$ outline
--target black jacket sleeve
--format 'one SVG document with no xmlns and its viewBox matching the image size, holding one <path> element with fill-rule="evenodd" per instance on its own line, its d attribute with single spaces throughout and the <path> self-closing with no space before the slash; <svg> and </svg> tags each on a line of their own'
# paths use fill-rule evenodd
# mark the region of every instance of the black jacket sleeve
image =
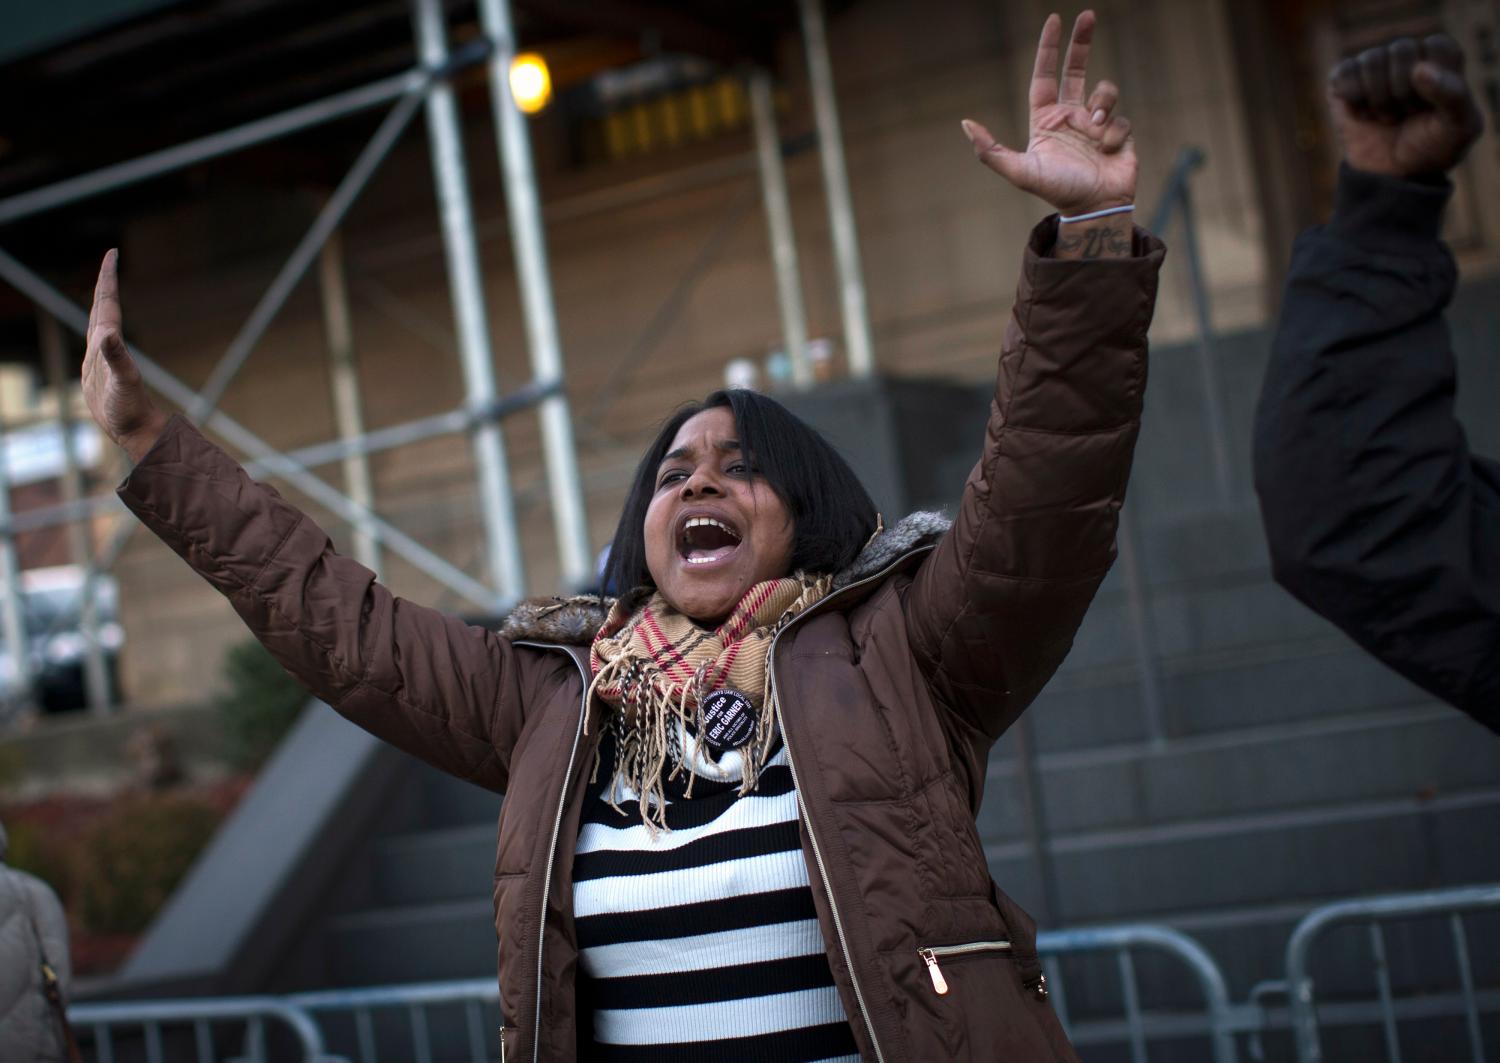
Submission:
<svg viewBox="0 0 1500 1063">
<path fill-rule="evenodd" d="M 1345 168 L 1340 176 L 1337 205 L 1331 223 L 1303 234 L 1296 246 L 1255 427 L 1255 479 L 1277 581 L 1411 681 L 1500 731 L 1500 465 L 1471 455 L 1463 429 L 1454 417 L 1455 363 L 1442 312 L 1453 292 L 1457 270 L 1438 233 L 1451 186 L 1383 178 Z"/>
</svg>

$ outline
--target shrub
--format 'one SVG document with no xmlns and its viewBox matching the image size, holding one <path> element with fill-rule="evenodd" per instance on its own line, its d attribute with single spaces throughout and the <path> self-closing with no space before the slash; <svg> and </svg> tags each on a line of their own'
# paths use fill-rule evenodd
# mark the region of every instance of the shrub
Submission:
<svg viewBox="0 0 1500 1063">
<path fill-rule="evenodd" d="M 6 821 L 8 841 L 5 862 L 12 867 L 29 873 L 45 881 L 61 896 L 66 897 L 73 890 L 74 868 L 66 847 L 51 837 L 40 826 L 24 821 Z"/>
<path fill-rule="evenodd" d="M 2 743 L 0 747 L 0 791 L 6 790 L 23 780 L 25 773 L 25 760 L 19 749 L 9 743 Z"/>
<path fill-rule="evenodd" d="M 220 812 L 203 803 L 179 798 L 147 797 L 129 800 L 117 806 L 90 830 L 78 855 L 77 893 L 78 917 L 84 927 L 98 933 L 135 933 L 145 929 L 209 840 L 220 819 Z"/>
<path fill-rule="evenodd" d="M 226 754 L 236 767 L 255 769 L 267 759 L 296 720 L 310 696 L 257 641 L 251 640 L 232 647 L 226 653 L 223 666 L 228 692 L 220 702 L 226 745 Z"/>
</svg>

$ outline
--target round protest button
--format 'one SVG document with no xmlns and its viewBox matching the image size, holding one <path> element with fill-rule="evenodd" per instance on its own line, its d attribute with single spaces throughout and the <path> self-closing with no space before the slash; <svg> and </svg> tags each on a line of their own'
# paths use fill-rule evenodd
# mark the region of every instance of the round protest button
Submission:
<svg viewBox="0 0 1500 1063">
<path fill-rule="evenodd" d="M 702 736 L 705 743 L 718 752 L 742 746 L 753 734 L 755 723 L 755 710 L 750 698 L 742 692 L 726 688 L 711 692 L 702 699 Z"/>
</svg>

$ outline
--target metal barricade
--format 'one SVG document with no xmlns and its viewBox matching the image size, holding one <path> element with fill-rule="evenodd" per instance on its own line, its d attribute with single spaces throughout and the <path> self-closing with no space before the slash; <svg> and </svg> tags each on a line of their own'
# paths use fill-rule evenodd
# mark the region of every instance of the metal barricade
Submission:
<svg viewBox="0 0 1500 1063">
<path fill-rule="evenodd" d="M 1054 961 L 1064 955 L 1113 951 L 1116 955 L 1127 1007 L 1123 1025 L 1104 1024 L 1069 1033 L 1081 1043 L 1128 1042 L 1133 1063 L 1146 1063 L 1149 1037 L 1206 1035 L 1213 1045 L 1213 1063 L 1237 1063 L 1233 1032 L 1246 1027 L 1245 1017 L 1230 1005 L 1222 973 L 1205 951 L 1192 938 L 1162 926 L 1128 925 L 1042 933 L 1038 937 L 1038 950 L 1046 966 L 1051 999 L 1065 1027 L 1068 1023 L 1064 982 Z M 326 1036 L 332 1036 L 327 1018 L 345 1012 L 353 1019 L 357 1052 L 354 1063 L 379 1063 L 378 1044 L 389 1045 L 390 1029 L 377 1038 L 374 1015 L 377 1010 L 406 1009 L 411 1053 L 393 1057 L 431 1063 L 433 1030 L 425 1012 L 431 1005 L 458 1004 L 464 1007 L 468 1058 L 474 1063 L 488 1061 L 483 1007 L 498 1004 L 498 987 L 493 978 L 296 994 L 285 998 L 296 1007 L 317 1016 Z M 1204 1014 L 1162 1016 L 1149 1014 L 1141 1008 L 1131 953 L 1132 949 L 1153 949 L 1181 960 L 1204 992 Z"/>
<path fill-rule="evenodd" d="M 1399 1063 L 1402 1057 L 1396 1024 L 1403 1018 L 1463 1016 L 1472 1063 L 1483 1063 L 1485 1055 L 1480 1025 L 1481 997 L 1476 988 L 1462 913 L 1500 909 L 1500 884 L 1403 894 L 1339 902 L 1313 910 L 1294 929 L 1286 949 L 1286 968 L 1293 1027 L 1299 1063 L 1319 1063 L 1323 1059 L 1314 984 L 1307 967 L 1314 942 L 1332 926 L 1349 923 L 1368 923 L 1373 975 L 1378 1001 L 1378 1013 L 1388 1060 Z M 1447 914 L 1460 990 L 1457 996 L 1411 996 L 1398 1000 L 1393 988 L 1382 922 L 1394 919 Z M 1500 1012 L 1500 991 L 1483 994 L 1485 1010 Z"/>
<path fill-rule="evenodd" d="M 1182 933 L 1163 926 L 1139 924 L 1045 932 L 1038 935 L 1038 949 L 1046 967 L 1051 999 L 1056 1013 L 1076 1044 L 1125 1042 L 1129 1045 L 1132 1063 L 1147 1063 L 1147 1041 L 1152 1037 L 1206 1035 L 1211 1043 L 1214 1063 L 1236 1063 L 1235 1031 L 1244 1025 L 1244 1017 L 1231 1007 L 1225 981 L 1216 963 L 1198 943 Z M 1125 1013 L 1123 1023 L 1094 1024 L 1091 1030 L 1069 1024 L 1065 984 L 1056 960 L 1065 955 L 1113 951 L 1116 957 Z M 1153 1015 L 1142 1008 L 1132 950 L 1147 949 L 1166 953 L 1184 964 L 1203 992 L 1205 1015 Z"/>
<path fill-rule="evenodd" d="M 499 992 L 494 978 L 304 992 L 285 996 L 76 1005 L 69 1012 L 76 1027 L 93 1030 L 98 1063 L 114 1063 L 109 1027 L 131 1025 L 145 1028 L 147 1063 L 165 1063 L 161 1028 L 168 1025 L 192 1027 L 197 1060 L 214 1060 L 210 1022 L 244 1018 L 248 1026 L 245 1048 L 234 1063 L 267 1063 L 264 1020 L 279 1019 L 297 1037 L 305 1063 L 343 1063 L 349 1057 L 326 1054 L 326 1044 L 352 1040 L 352 1063 L 379 1063 L 382 1057 L 426 1063 L 465 1055 L 472 1063 L 486 1063 L 496 1057 L 490 1046 L 499 1043 Z M 1235 1032 L 1257 1028 L 1252 1016 L 1231 1006 L 1221 971 L 1201 946 L 1181 932 L 1155 925 L 1127 925 L 1041 933 L 1037 945 L 1046 968 L 1052 1003 L 1069 1034 L 1079 1045 L 1127 1043 L 1132 1063 L 1148 1063 L 1147 1041 L 1153 1038 L 1205 1037 L 1211 1042 L 1213 1063 L 1236 1063 Z M 1063 956 L 1114 952 L 1125 1006 L 1123 1021 L 1069 1024 L 1065 983 L 1058 962 Z M 1132 951 L 1149 949 L 1180 961 L 1202 991 L 1203 1011 L 1154 1012 L 1143 1009 Z M 428 1010 L 444 1006 L 462 1011 L 462 1035 L 448 1019 L 433 1022 Z M 346 1020 L 353 1028 L 337 1029 Z"/>
<path fill-rule="evenodd" d="M 336 1057 L 325 1054 L 322 1033 L 308 1013 L 281 998 L 256 996 L 197 999 L 171 999 L 70 1005 L 69 1020 L 86 1046 L 90 1041 L 97 1063 L 115 1063 L 115 1033 L 122 1028 L 140 1029 L 147 1063 L 164 1063 L 185 1058 L 175 1047 L 168 1057 L 165 1038 L 171 1028 L 182 1027 L 184 1037 L 191 1032 L 193 1058 L 199 1063 L 211 1063 L 220 1058 L 215 1049 L 214 1023 L 244 1023 L 244 1042 L 235 1063 L 270 1063 L 267 1047 L 267 1023 L 269 1019 L 285 1030 L 299 1047 L 302 1063 L 343 1063 Z"/>
<path fill-rule="evenodd" d="M 1267 1059 L 1263 1034 L 1273 1027 L 1270 998 L 1288 996 L 1288 985 L 1284 979 L 1269 979 L 1253 984 L 1248 995 L 1248 1007 L 1252 1009 L 1253 1021 L 1248 1032 L 1247 1052 L 1251 1059 L 1259 1063 Z"/>
<path fill-rule="evenodd" d="M 471 1063 L 484 1063 L 492 1057 L 487 1047 L 485 1008 L 491 1006 L 498 1021 L 499 989 L 495 978 L 474 979 L 301 993 L 283 998 L 299 1010 L 317 1016 L 321 1028 L 329 1033 L 328 1018 L 345 1012 L 352 1021 L 357 1054 L 354 1063 L 379 1063 L 378 1045 L 392 1046 L 393 1040 L 388 1028 L 377 1037 L 375 1012 L 405 1010 L 411 1048 L 409 1053 L 392 1048 L 389 1058 L 431 1063 L 434 1058 L 434 1030 L 428 1018 L 428 1008 L 445 1005 L 461 1006 L 464 1016 L 464 1038 Z M 498 1044 L 499 1021 L 487 1024 L 494 1028 Z M 452 1050 L 443 1052 L 444 1058 L 452 1058 Z"/>
</svg>

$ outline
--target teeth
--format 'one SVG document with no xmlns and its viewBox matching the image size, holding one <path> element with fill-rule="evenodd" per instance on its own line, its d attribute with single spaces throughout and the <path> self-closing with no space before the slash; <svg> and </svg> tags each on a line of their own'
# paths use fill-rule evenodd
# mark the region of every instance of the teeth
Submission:
<svg viewBox="0 0 1500 1063">
<path fill-rule="evenodd" d="M 688 520 L 684 526 L 684 531 L 695 527 L 704 526 L 718 527 L 738 541 L 741 537 L 735 530 L 723 522 L 709 517 L 696 517 Z"/>
</svg>

